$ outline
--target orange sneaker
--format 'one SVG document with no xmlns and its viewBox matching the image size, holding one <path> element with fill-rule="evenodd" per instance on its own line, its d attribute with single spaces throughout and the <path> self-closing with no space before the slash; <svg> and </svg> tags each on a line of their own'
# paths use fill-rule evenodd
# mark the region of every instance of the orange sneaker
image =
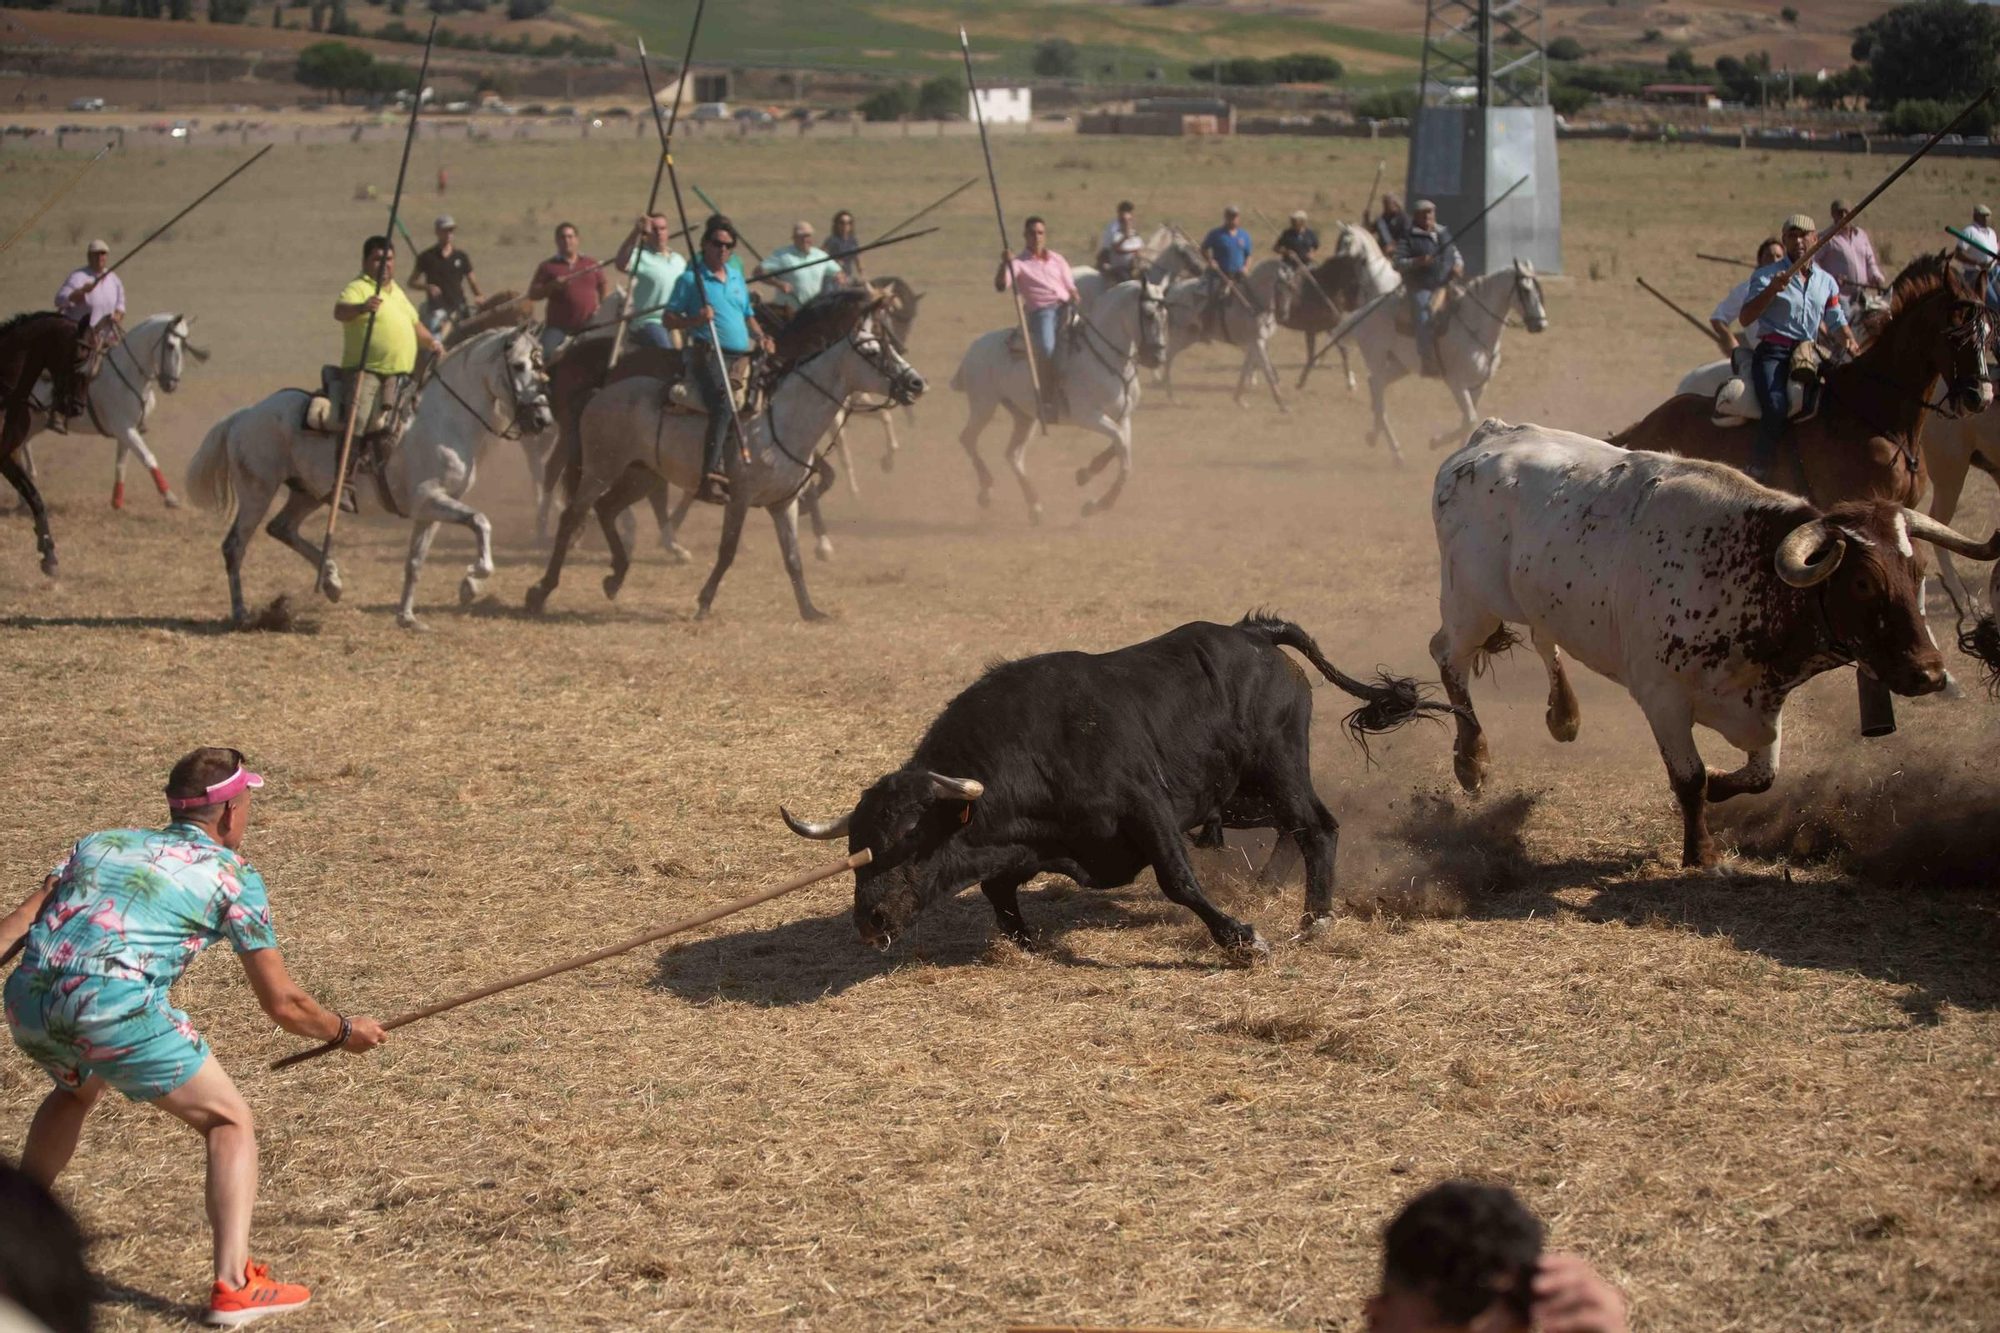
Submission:
<svg viewBox="0 0 2000 1333">
<path fill-rule="evenodd" d="M 203 1321 L 206 1325 L 227 1327 L 242 1325 L 267 1316 L 299 1309 L 310 1301 L 310 1291 L 302 1285 L 275 1282 L 269 1275 L 268 1265 L 254 1262 L 248 1263 L 246 1283 L 240 1288 L 232 1288 L 218 1280 L 214 1285 Z"/>
</svg>

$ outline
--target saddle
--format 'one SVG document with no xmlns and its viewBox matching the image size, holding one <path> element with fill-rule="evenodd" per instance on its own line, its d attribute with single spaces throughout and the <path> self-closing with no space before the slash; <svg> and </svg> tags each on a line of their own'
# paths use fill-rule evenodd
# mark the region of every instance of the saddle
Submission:
<svg viewBox="0 0 2000 1333">
<path fill-rule="evenodd" d="M 1073 308 L 1065 307 L 1057 337 L 1056 358 L 1058 365 L 1065 355 L 1072 350 L 1081 334 L 1081 325 L 1077 313 Z M 1008 330 L 1005 344 L 1010 360 L 1023 361 L 1027 356 L 1027 347 L 1022 329 L 1017 326 Z"/>
<path fill-rule="evenodd" d="M 94 380 L 101 369 L 110 349 L 122 341 L 122 327 L 114 321 L 106 319 L 88 328 L 84 334 L 83 345 L 84 362 L 82 373 L 87 381 Z"/>
<path fill-rule="evenodd" d="M 680 352 L 660 349 L 644 349 L 652 356 L 672 356 L 676 363 L 672 374 L 657 376 L 667 380 L 669 386 L 661 409 L 666 413 L 700 416 L 708 415 L 694 374 L 692 358 L 683 357 Z M 751 393 L 751 357 L 741 357 L 729 366 L 732 405 L 739 416 L 754 415 L 755 407 Z M 625 364 L 622 360 L 607 383 L 626 377 Z M 630 374 L 642 374 L 647 372 L 634 371 Z"/>
<path fill-rule="evenodd" d="M 1451 306 L 1461 295 L 1458 283 L 1451 282 L 1432 289 L 1430 296 L 1432 321 L 1435 326 L 1448 312 Z M 1399 335 L 1415 337 L 1415 324 L 1412 303 L 1407 299 L 1396 303 L 1395 318 L 1395 329 Z"/>
<path fill-rule="evenodd" d="M 307 432 L 338 435 L 344 432 L 351 385 L 357 377 L 335 365 L 323 365 L 321 369 L 321 387 L 308 401 L 302 424 Z M 394 376 L 385 380 L 367 421 L 357 422 L 355 433 L 357 439 L 400 435 L 400 428 L 413 413 L 416 394 L 405 393 L 410 377 Z"/>
<path fill-rule="evenodd" d="M 1816 343 L 1807 340 L 1794 347 L 1787 377 L 1789 403 L 1787 423 L 1797 423 L 1811 419 L 1819 408 L 1823 381 L 1822 353 Z M 1737 347 L 1731 354 L 1732 375 L 1717 392 L 1711 422 L 1717 427 L 1732 428 L 1760 421 L 1761 412 L 1754 393 L 1748 383 L 1751 348 Z"/>
</svg>

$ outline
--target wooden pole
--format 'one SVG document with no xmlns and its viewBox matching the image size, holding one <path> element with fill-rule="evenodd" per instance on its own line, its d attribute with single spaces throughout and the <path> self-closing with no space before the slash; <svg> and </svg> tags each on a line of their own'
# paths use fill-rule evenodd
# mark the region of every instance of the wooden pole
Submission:
<svg viewBox="0 0 2000 1333">
<path fill-rule="evenodd" d="M 1714 330 L 1652 286 L 1642 276 L 1635 279 L 1638 285 L 1692 325 L 1709 341 L 1715 341 Z"/>
<path fill-rule="evenodd" d="M 140 243 L 107 267 L 106 272 L 107 276 L 140 253 L 151 243 L 255 163 L 271 150 L 272 145 L 266 145 L 167 221 L 147 235 Z"/>
<path fill-rule="evenodd" d="M 1015 277 L 1012 244 L 1006 225 L 975 76 L 966 31 L 961 24 L 960 37 L 967 84 L 976 118 L 1006 264 L 1008 272 L 1008 284 L 1013 298 L 1035 399 L 1036 418 L 1042 435 L 1047 437 L 1048 425 L 1042 404 L 1043 398 L 1037 361 L 1023 301 Z"/>
<path fill-rule="evenodd" d="M 360 383 L 366 373 L 367 358 L 378 311 L 369 311 L 353 386 L 350 391 L 327 522 L 315 584 L 316 591 L 323 591 L 333 556 L 333 541 L 340 509 L 339 498 L 344 485 L 357 423 Z M 412 97 L 411 113 L 390 212 L 386 240 L 393 256 L 395 234 L 410 155 L 415 139 L 438 19 L 434 13 L 431 23 L 417 81 Z M 383 284 L 379 276 L 375 281 L 375 294 L 379 297 Z"/>
<path fill-rule="evenodd" d="M 860 869 L 872 860 L 872 852 L 865 848 L 849 856 L 802 873 L 780 883 L 737 898 L 590 953 L 526 973 L 522 973 L 387 1020 L 382 1025 L 385 1030 L 393 1030 L 491 996 L 603 961 L 669 936 L 691 930 L 850 870 Z M 287 1068 L 332 1052 L 339 1044 L 332 1042 L 276 1060 L 269 1068 L 275 1070 Z"/>
<path fill-rule="evenodd" d="M 928 206 L 891 227 L 879 233 L 878 240 L 896 237 L 903 229 L 912 225 L 968 189 L 976 185 L 978 177 L 969 179 Z"/>
<path fill-rule="evenodd" d="M 614 367 L 619 361 L 633 313 L 627 307 L 634 284 L 629 275 L 620 280 L 621 310 L 623 314 L 616 326 L 608 365 Z M 659 130 L 660 115 L 655 87 L 651 78 L 648 57 L 642 37 L 638 42 L 638 54 L 651 113 Z M 655 210 L 666 167 L 666 151 L 663 145 L 650 189 L 646 211 L 648 221 Z M 631 262 L 635 268 L 643 251 L 644 238 L 634 241 Z M 682 79 L 687 75 L 683 69 Z"/>
<path fill-rule="evenodd" d="M 14 245 L 26 231 L 69 192 L 95 164 L 111 151 L 113 145 L 106 143 L 96 154 L 89 159 L 32 214 L 0 245 L 0 255 L 4 253 Z"/>
</svg>

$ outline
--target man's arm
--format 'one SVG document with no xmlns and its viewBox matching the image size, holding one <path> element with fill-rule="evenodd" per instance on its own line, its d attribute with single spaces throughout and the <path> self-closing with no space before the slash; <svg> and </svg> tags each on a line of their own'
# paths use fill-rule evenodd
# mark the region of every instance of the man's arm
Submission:
<svg viewBox="0 0 2000 1333">
<path fill-rule="evenodd" d="M 483 299 L 484 294 L 475 276 L 470 260 L 468 258 L 464 279 L 465 284 L 469 287 L 475 299 Z"/>
<path fill-rule="evenodd" d="M 560 285 L 560 279 L 546 271 L 546 266 L 538 266 L 531 280 L 531 285 L 528 292 L 528 300 L 543 300 L 548 298 L 556 287 Z"/>
<path fill-rule="evenodd" d="M 379 292 L 363 302 L 351 303 L 337 302 L 334 308 L 334 318 L 341 323 L 351 322 L 379 309 L 382 302 Z"/>
<path fill-rule="evenodd" d="M 1790 271 L 1789 266 L 1774 275 L 1764 290 L 1745 303 L 1738 316 L 1739 325 L 1746 328 L 1753 326 L 1763 315 L 1778 292 L 1785 286 Z"/>
<path fill-rule="evenodd" d="M 1728 356 L 1732 354 L 1735 345 L 1733 332 L 1724 320 L 1712 317 L 1709 324 L 1715 338 L 1724 355 Z"/>
<path fill-rule="evenodd" d="M 295 984 L 287 972 L 279 949 L 265 948 L 238 954 L 261 1009 L 281 1028 L 295 1035 L 323 1042 L 337 1039 L 342 1027 L 342 1017 L 325 1008 Z M 378 1021 L 364 1016 L 349 1019 L 350 1033 L 344 1048 L 352 1053 L 361 1053 L 383 1043 L 388 1038 Z"/>
<path fill-rule="evenodd" d="M 1627 1333 L 1625 1303 L 1617 1289 L 1603 1279 L 1577 1254 L 1557 1251 L 1543 1255 L 1531 1280 L 1531 1312 L 1535 1327 L 1545 1333 Z"/>
<path fill-rule="evenodd" d="M 56 882 L 56 877 L 51 875 L 18 906 L 4 918 L 0 918 L 0 960 L 4 960 L 24 938 L 41 911 Z"/>
</svg>

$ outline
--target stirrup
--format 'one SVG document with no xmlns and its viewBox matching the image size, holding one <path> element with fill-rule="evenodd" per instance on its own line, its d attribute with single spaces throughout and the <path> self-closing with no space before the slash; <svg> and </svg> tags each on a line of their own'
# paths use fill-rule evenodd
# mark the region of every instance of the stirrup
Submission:
<svg viewBox="0 0 2000 1333">
<path fill-rule="evenodd" d="M 720 505 L 729 503 L 730 497 L 729 479 L 721 473 L 707 473 L 697 489 L 694 498 L 701 502 Z"/>
</svg>

